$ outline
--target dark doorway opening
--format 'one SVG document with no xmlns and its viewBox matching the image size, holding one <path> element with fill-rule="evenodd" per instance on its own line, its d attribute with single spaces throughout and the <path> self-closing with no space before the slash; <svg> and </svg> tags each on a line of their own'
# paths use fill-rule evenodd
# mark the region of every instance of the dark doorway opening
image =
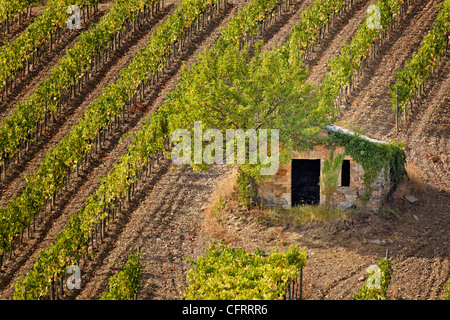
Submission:
<svg viewBox="0 0 450 320">
<path fill-rule="evenodd" d="M 341 177 L 341 186 L 350 186 L 350 160 L 343 160 L 342 166 Z"/>
<path fill-rule="evenodd" d="M 312 160 L 296 159 L 292 160 L 291 185 L 291 198 L 292 206 L 308 204 L 318 204 L 320 201 L 320 188 L 319 184 L 320 174 L 320 159 Z"/>
</svg>

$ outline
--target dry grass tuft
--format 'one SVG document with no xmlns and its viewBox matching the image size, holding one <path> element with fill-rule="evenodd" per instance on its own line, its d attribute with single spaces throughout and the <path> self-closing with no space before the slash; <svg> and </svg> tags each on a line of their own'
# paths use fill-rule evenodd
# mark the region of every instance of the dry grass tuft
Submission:
<svg viewBox="0 0 450 320">
<path fill-rule="evenodd" d="M 340 220 L 338 219 L 345 220 L 347 217 L 347 211 L 343 210 L 336 209 L 332 209 L 325 206 L 319 205 L 304 205 L 302 206 L 296 206 L 291 208 L 285 209 L 275 209 L 273 218 L 277 221 L 276 224 L 284 224 L 288 223 L 294 225 L 300 225 L 310 221 L 331 222 L 331 223 Z"/>
<path fill-rule="evenodd" d="M 233 192 L 237 174 L 237 170 L 233 170 L 228 176 L 219 182 L 217 186 L 211 194 L 208 200 L 208 204 L 201 209 L 204 213 L 204 224 L 203 222 L 204 229 L 207 233 L 211 234 L 214 238 L 222 240 L 229 243 L 235 240 L 235 236 L 228 234 L 225 228 L 221 224 L 219 220 L 220 218 L 220 209 L 223 209 L 226 205 L 227 201 L 232 197 Z"/>
</svg>

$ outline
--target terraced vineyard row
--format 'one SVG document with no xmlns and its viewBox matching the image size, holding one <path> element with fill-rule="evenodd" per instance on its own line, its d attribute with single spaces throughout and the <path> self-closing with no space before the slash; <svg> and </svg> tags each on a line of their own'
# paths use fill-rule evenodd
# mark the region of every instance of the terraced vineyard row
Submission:
<svg viewBox="0 0 450 320">
<path fill-rule="evenodd" d="M 433 25 L 433 29 L 430 30 L 424 38 L 419 50 L 405 63 L 405 67 L 396 71 L 397 79 L 395 84 L 391 89 L 392 95 L 391 104 L 398 117 L 398 113 L 403 111 L 406 117 L 408 105 L 412 99 L 418 96 L 417 91 L 420 89 L 423 96 L 423 86 L 429 75 L 433 73 L 435 68 L 439 64 L 440 58 L 450 47 L 449 34 L 450 36 L 450 1 L 445 1 L 440 4 L 441 9 Z"/>
<path fill-rule="evenodd" d="M 54 38 L 58 39 L 62 36 L 60 30 L 65 26 L 68 19 L 66 15 L 67 9 L 70 5 L 76 5 L 82 8 L 91 6 L 96 10 L 95 2 L 90 0 L 86 1 L 67 1 L 63 2 L 57 1 L 49 1 L 44 9 L 42 14 L 35 18 L 25 31 L 11 42 L 6 44 L 0 48 L 0 88 L 2 91 L 2 98 L 7 97 L 9 92 L 13 87 L 15 78 L 19 75 L 23 78 L 29 70 L 30 64 L 34 65 L 35 59 L 47 50 L 52 50 L 53 46 Z"/>
</svg>

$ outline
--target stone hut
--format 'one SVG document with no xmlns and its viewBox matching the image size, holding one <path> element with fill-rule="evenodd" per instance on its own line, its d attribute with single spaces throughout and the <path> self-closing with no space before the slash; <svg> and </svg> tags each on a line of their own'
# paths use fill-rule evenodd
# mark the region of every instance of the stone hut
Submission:
<svg viewBox="0 0 450 320">
<path fill-rule="evenodd" d="M 306 204 L 325 204 L 325 196 L 320 184 L 325 160 L 330 158 L 331 150 L 335 156 L 344 152 L 346 148 L 329 142 L 325 144 L 315 146 L 303 152 L 294 154 L 290 163 L 280 166 L 276 175 L 258 184 L 258 194 L 264 206 L 288 208 L 292 206 Z M 364 170 L 362 165 L 354 160 L 351 155 L 346 154 L 343 161 L 342 166 L 338 175 L 337 188 L 333 198 L 334 204 L 340 209 L 346 209 L 354 207 L 369 207 L 375 210 L 379 209 L 385 197 L 390 191 L 392 184 L 389 178 L 389 167 L 384 166 L 378 173 L 378 175 L 371 185 L 371 194 L 367 197 L 363 178 Z M 338 132 L 350 135 L 356 135 L 352 131 L 334 125 L 326 127 L 323 135 L 327 135 L 331 132 Z M 358 137 L 377 144 L 385 144 L 386 142 L 373 139 L 359 134 Z"/>
</svg>

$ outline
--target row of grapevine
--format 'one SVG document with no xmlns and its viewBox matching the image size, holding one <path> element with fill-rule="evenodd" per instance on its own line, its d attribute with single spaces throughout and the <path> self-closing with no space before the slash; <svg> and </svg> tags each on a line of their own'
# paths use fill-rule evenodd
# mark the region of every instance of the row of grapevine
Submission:
<svg viewBox="0 0 450 320">
<path fill-rule="evenodd" d="M 8 20 L 8 19 L 27 8 L 31 3 L 31 1 L 29 0 L 21 0 L 17 1 L 9 0 L 1 0 L 0 3 L 0 21 Z"/>
<path fill-rule="evenodd" d="M 214 45 L 214 48 L 223 48 L 233 43 L 233 44 L 238 43 L 240 50 L 244 44 L 254 40 L 259 35 L 266 30 L 269 25 L 278 17 L 280 16 L 283 10 L 287 10 L 291 0 L 268 0 L 266 1 L 261 1 L 256 4 L 252 2 L 241 10 L 238 14 L 238 17 L 231 20 L 221 36 Z"/>
<path fill-rule="evenodd" d="M 81 8 L 92 6 L 96 3 L 95 0 L 67 0 L 63 1 L 53 0 L 49 0 L 44 8 L 43 13 L 35 18 L 25 31 L 13 40 L 0 48 L 0 88 L 2 92 L 2 97 L 7 96 L 18 74 L 24 76 L 29 68 L 30 60 L 34 60 L 39 51 L 41 55 L 47 43 L 51 50 L 55 36 L 56 35 L 60 37 L 60 32 L 56 32 L 64 27 L 68 19 L 67 9 L 71 5 L 76 5 Z M 67 31 L 67 28 L 62 29 Z"/>
<path fill-rule="evenodd" d="M 10 32 L 10 28 L 16 18 L 17 18 L 19 24 L 26 18 L 31 14 L 31 6 L 32 0 L 21 0 L 17 1 L 9 0 L 0 0 L 0 35 L 7 34 Z"/>
<path fill-rule="evenodd" d="M 193 300 L 269 300 L 282 299 L 288 288 L 289 283 L 298 277 L 299 270 L 305 266 L 307 257 L 305 247 L 301 250 L 296 246 L 290 246 L 287 252 L 280 252 L 276 249 L 266 255 L 262 249 L 258 248 L 254 254 L 247 253 L 243 248 L 232 249 L 222 242 L 213 241 L 208 248 L 206 254 L 199 257 L 196 261 L 190 260 L 191 268 L 187 273 L 189 285 L 183 294 L 184 299 Z"/>
<path fill-rule="evenodd" d="M 356 300 L 386 300 L 386 293 L 391 281 L 392 273 L 391 260 L 387 258 L 382 259 L 378 259 L 377 264 L 368 268 L 368 271 L 370 271 L 369 275 L 364 285 L 353 294 L 353 298 Z"/>
<path fill-rule="evenodd" d="M 52 69 L 51 75 L 42 81 L 32 95 L 22 103 L 18 103 L 15 111 L 10 117 L 3 119 L 3 124 L 0 128 L 0 158 L 3 162 L 3 171 L 6 176 L 9 159 L 16 155 L 19 159 L 22 148 L 28 149 L 30 143 L 37 140 L 50 119 L 55 119 L 65 103 L 69 103 L 70 99 L 76 96 L 76 91 L 80 92 L 82 83 L 86 83 L 90 76 L 101 64 L 105 64 L 115 51 L 120 47 L 122 42 L 133 34 L 136 28 L 136 20 L 139 24 L 144 21 L 138 13 L 142 11 L 147 19 L 159 6 L 156 0 L 141 1 L 137 0 L 122 0 L 117 3 L 104 17 L 87 32 L 83 32 L 79 37 L 74 47 L 66 51 L 66 55 L 60 59 L 57 66 Z"/>
<path fill-rule="evenodd" d="M 352 39 L 350 44 L 345 44 L 341 50 L 340 55 L 328 61 L 331 71 L 325 74 L 325 78 L 320 85 L 321 94 L 323 99 L 323 103 L 327 105 L 333 105 L 335 101 L 340 101 L 340 97 L 347 91 L 348 95 L 354 85 L 356 76 L 361 74 L 366 65 L 368 57 L 374 57 L 377 53 L 377 49 L 385 39 L 388 32 L 394 27 L 394 23 L 404 16 L 407 9 L 413 0 L 380 0 L 374 4 L 380 8 L 380 14 L 379 18 L 380 24 L 380 28 L 370 27 L 366 22 L 373 13 L 366 14 L 366 21 L 359 26 L 355 35 Z"/>
<path fill-rule="evenodd" d="M 139 263 L 141 255 L 140 251 L 136 254 L 129 254 L 127 263 L 121 268 L 123 269 L 119 272 L 117 272 L 109 279 L 109 291 L 105 292 L 100 298 L 100 300 L 136 300 L 136 296 L 140 285 L 141 275 L 141 270 L 145 266 Z"/>
<path fill-rule="evenodd" d="M 391 103 L 392 107 L 396 113 L 396 119 L 398 125 L 398 113 L 404 111 L 405 117 L 409 105 L 413 98 L 417 98 L 423 91 L 423 87 L 425 82 L 434 71 L 435 67 L 439 64 L 440 58 L 450 47 L 450 1 L 446 0 L 439 5 L 441 9 L 433 25 L 433 27 L 424 37 L 419 49 L 410 59 L 406 61 L 404 68 L 399 69 L 395 72 L 396 78 L 395 84 L 391 87 Z"/>
<path fill-rule="evenodd" d="M 335 20 L 345 11 L 352 7 L 354 0 L 334 0 L 330 1 L 322 0 L 317 0 L 311 8 L 307 9 L 302 12 L 302 20 L 293 28 L 289 42 L 290 55 L 293 57 L 298 56 L 302 56 L 306 53 L 310 53 L 313 49 L 318 39 L 321 39 L 333 24 Z"/>
<path fill-rule="evenodd" d="M 149 44 L 136 56 L 126 69 L 122 70 L 121 75 L 117 82 L 109 86 L 101 97 L 92 103 L 92 108 L 87 111 L 83 120 L 74 127 L 70 135 L 66 136 L 57 148 L 48 154 L 39 171 L 30 182 L 23 198 L 30 205 L 20 211 L 21 219 L 28 219 L 24 224 L 16 220 L 16 228 L 29 226 L 38 205 L 43 205 L 44 199 L 56 191 L 56 187 L 61 185 L 63 178 L 67 173 L 83 156 L 89 152 L 99 139 L 99 131 L 114 120 L 123 110 L 123 105 L 133 100 L 140 91 L 142 83 L 147 84 L 166 64 L 169 53 L 173 47 L 173 43 L 180 42 L 188 36 L 189 32 L 195 29 L 198 21 L 204 21 L 203 17 L 209 17 L 220 8 L 217 2 L 213 1 L 184 0 L 166 22 L 157 28 L 155 35 L 149 40 Z M 27 297 L 34 299 L 49 295 L 49 286 L 53 278 L 60 276 L 71 262 L 79 260 L 81 255 L 85 250 L 93 228 L 98 226 L 99 217 L 107 217 L 106 203 L 112 204 L 112 200 L 117 198 L 116 192 L 122 194 L 122 190 L 129 190 L 123 184 L 130 186 L 136 177 L 127 176 L 131 167 L 125 167 L 126 171 L 117 168 L 114 186 L 110 183 L 114 190 L 107 190 L 111 193 L 99 199 L 95 194 L 82 211 L 72 217 L 63 232 L 59 234 L 55 243 L 49 248 L 40 252 L 38 261 L 25 279 L 17 281 L 17 287 L 27 287 Z M 16 298 L 22 298 L 24 290 L 16 289 Z M 21 203 L 21 197 L 17 197 L 17 205 Z M 16 205 L 15 209 L 10 206 L 9 210 L 20 210 Z M 34 195 L 29 191 L 33 186 Z M 106 192 L 102 186 L 100 192 Z M 110 175 L 103 179 L 111 179 Z M 106 227 L 102 224 L 101 231 Z M 38 186 L 35 181 L 41 181 Z M 126 172 L 125 178 L 121 175 Z M 9 229 L 10 233 L 15 229 Z M 222 7 L 224 2 L 220 1 Z"/>
<path fill-rule="evenodd" d="M 100 229 L 100 238 L 103 235 L 107 219 L 112 215 L 113 218 L 124 205 L 126 199 L 130 199 L 137 182 L 142 176 L 150 171 L 150 157 L 156 156 L 167 147 L 165 120 L 164 113 L 160 113 L 157 117 L 148 119 L 143 125 L 143 129 L 135 135 L 135 144 L 129 148 L 129 152 L 121 157 L 121 160 L 107 176 L 101 179 L 101 186 L 88 200 L 85 207 L 77 214 L 72 217 L 66 228 L 52 247 L 41 252 L 39 260 L 34 269 L 44 272 L 49 279 L 61 273 L 68 263 L 79 260 L 81 252 L 87 253 L 89 241 L 93 243 L 93 239 L 97 234 L 95 230 Z M 25 280 L 18 282 L 16 289 L 17 297 L 22 297 L 22 289 L 29 284 L 34 288 L 36 282 L 42 282 L 39 286 L 47 288 L 49 281 L 42 281 L 31 271 Z M 62 266 L 54 261 L 67 262 Z M 72 241 L 62 240 L 67 237 L 72 237 Z M 158 30 L 157 35 L 166 35 Z M 184 5 L 192 4 L 188 1 L 184 1 Z M 76 240 L 71 236 L 76 234 Z M 197 21 L 193 21 L 193 27 Z"/>
</svg>

